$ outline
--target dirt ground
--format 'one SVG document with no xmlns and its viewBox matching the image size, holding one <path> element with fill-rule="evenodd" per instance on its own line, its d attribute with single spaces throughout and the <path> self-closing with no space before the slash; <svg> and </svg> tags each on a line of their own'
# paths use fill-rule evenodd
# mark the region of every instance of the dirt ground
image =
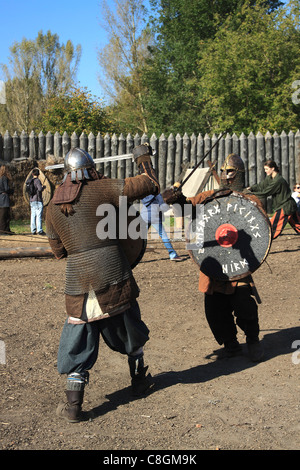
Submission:
<svg viewBox="0 0 300 470">
<path fill-rule="evenodd" d="M 65 260 L 57 261 L 52 258 L 27 258 L 0 260 L 1 311 L 0 342 L 2 349 L 2 363 L 0 367 L 0 450 L 97 450 L 110 451 L 159 450 L 163 451 L 180 450 L 300 450 L 300 363 L 296 347 L 300 345 L 299 260 L 300 238 L 289 228 L 273 243 L 267 261 L 253 274 L 262 302 L 259 309 L 262 344 L 265 350 L 265 360 L 260 363 L 252 363 L 248 358 L 243 334 L 239 330 L 238 339 L 243 345 L 243 355 L 229 359 L 218 359 L 219 346 L 215 341 L 205 319 L 202 294 L 198 290 L 198 274 L 196 266 L 187 255 L 183 241 L 174 242 L 175 249 L 186 259 L 180 263 L 171 262 L 162 244 L 158 241 L 147 250 L 141 263 L 133 270 L 141 291 L 139 301 L 143 319 L 150 329 L 150 339 L 145 348 L 145 358 L 156 384 L 151 394 L 144 398 L 132 399 L 130 392 L 130 380 L 126 357 L 111 351 L 102 341 L 98 360 L 91 372 L 83 406 L 85 419 L 78 424 L 69 424 L 58 419 L 55 414 L 57 403 L 64 397 L 65 377 L 60 377 L 56 369 L 56 357 L 60 335 L 65 318 L 64 307 L 64 278 Z M 48 247 L 47 239 L 22 236 L 16 237 L 1 237 L 0 247 L 33 246 Z"/>
</svg>

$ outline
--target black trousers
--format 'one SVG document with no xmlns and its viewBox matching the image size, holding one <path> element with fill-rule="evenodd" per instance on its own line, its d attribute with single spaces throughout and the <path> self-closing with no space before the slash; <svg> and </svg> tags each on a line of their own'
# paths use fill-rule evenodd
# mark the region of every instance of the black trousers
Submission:
<svg viewBox="0 0 300 470">
<path fill-rule="evenodd" d="M 251 293 L 251 287 L 247 285 L 237 287 L 234 294 L 227 295 L 217 292 L 212 295 L 205 294 L 205 312 L 208 323 L 213 334 L 217 342 L 221 345 L 236 338 L 237 330 L 236 325 L 238 325 L 245 334 L 248 340 L 254 339 L 258 338 L 259 332 L 258 310 L 256 302 Z"/>
<path fill-rule="evenodd" d="M 10 207 L 0 207 L 0 232 L 10 232 Z"/>
</svg>

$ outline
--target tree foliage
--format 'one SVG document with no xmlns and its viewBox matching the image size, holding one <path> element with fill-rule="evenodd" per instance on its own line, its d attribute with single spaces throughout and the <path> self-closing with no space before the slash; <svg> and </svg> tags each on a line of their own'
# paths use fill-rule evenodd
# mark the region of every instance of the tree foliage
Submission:
<svg viewBox="0 0 300 470">
<path fill-rule="evenodd" d="M 13 131 L 31 131 L 34 123 L 45 108 L 50 97 L 59 93 L 64 93 L 69 86 L 74 83 L 81 52 L 81 46 L 74 47 L 70 40 L 66 45 L 60 44 L 58 35 L 53 34 L 49 31 L 44 35 L 41 30 L 35 40 L 29 40 L 25 38 L 20 42 L 15 42 L 10 48 L 9 65 L 2 64 L 2 69 L 5 77 L 6 93 L 6 103 L 0 117 L 0 127 Z"/>
<path fill-rule="evenodd" d="M 149 54 L 147 47 L 151 41 L 152 37 L 145 23 L 146 10 L 143 4 L 143 0 L 114 0 L 109 7 L 106 1 L 102 1 L 102 26 L 107 30 L 109 41 L 105 47 L 99 50 L 98 56 L 101 69 L 100 82 L 106 92 L 107 96 L 111 98 L 111 112 L 114 118 L 121 128 L 128 131 L 148 132 L 147 115 L 144 106 L 144 99 L 145 89 L 142 84 L 141 71 Z"/>
<path fill-rule="evenodd" d="M 250 2 L 246 2 L 234 18 L 228 17 L 213 39 L 206 42 L 201 49 L 199 65 L 199 84 L 197 100 L 202 109 L 206 122 L 205 130 L 223 130 L 229 127 L 238 132 L 274 131 L 279 129 L 296 130 L 300 123 L 296 108 L 292 101 L 292 84 L 300 75 L 300 63 L 299 50 L 300 46 L 299 23 L 299 4 L 290 4 L 289 8 L 267 14 L 266 9 L 262 2 L 258 2 L 253 7 Z"/>
<path fill-rule="evenodd" d="M 299 30 L 296 26 L 299 16 L 297 9 L 291 10 L 291 5 L 285 8 L 281 1 L 227 0 L 212 1 L 204 0 L 151 0 L 152 6 L 158 10 L 151 22 L 156 35 L 156 44 L 151 50 L 151 55 L 143 70 L 144 85 L 147 89 L 145 107 L 149 114 L 149 128 L 157 133 L 166 132 L 188 132 L 211 131 L 214 127 L 220 128 L 225 115 L 231 117 L 225 122 L 246 130 L 255 124 L 253 115 L 260 119 L 260 127 L 264 116 L 266 124 L 283 125 L 285 119 L 293 113 L 289 91 L 292 77 L 297 74 L 297 54 Z M 236 77 L 235 70 L 240 70 L 242 77 L 239 81 L 239 94 L 233 93 L 236 86 L 231 77 Z M 233 104 L 240 101 L 240 95 L 243 96 L 238 116 L 232 118 L 238 108 Z M 275 117 L 281 102 L 283 108 L 280 113 L 281 119 Z M 274 79 L 265 80 L 264 73 L 274 75 Z M 273 109 L 266 120 L 266 113 L 272 102 Z M 270 93 L 270 89 L 276 84 L 276 92 Z M 261 94 L 268 95 L 262 103 Z M 289 61 L 291 65 L 289 75 L 287 69 Z M 251 98 L 247 98 L 249 91 L 253 91 Z M 261 63 L 265 64 L 264 72 L 260 67 Z M 262 15 L 256 19 L 258 9 Z M 255 23 L 251 29 L 250 25 L 251 20 Z M 254 106 L 253 113 L 248 107 Z M 243 28 L 243 18 L 246 22 Z M 255 88 L 258 93 L 255 98 Z M 295 122 L 290 118 L 289 123 Z"/>
<path fill-rule="evenodd" d="M 64 94 L 50 98 L 46 109 L 39 120 L 36 124 L 37 128 L 41 129 L 44 133 L 49 131 L 53 133 L 58 132 L 62 134 L 66 131 L 70 136 L 74 131 L 78 136 L 83 132 L 88 133 L 92 133 L 96 136 L 98 132 L 105 133 L 118 132 L 118 128 L 113 123 L 108 114 L 105 110 L 103 105 L 99 101 L 94 99 L 92 95 L 86 89 L 80 88 L 73 88 Z"/>
</svg>

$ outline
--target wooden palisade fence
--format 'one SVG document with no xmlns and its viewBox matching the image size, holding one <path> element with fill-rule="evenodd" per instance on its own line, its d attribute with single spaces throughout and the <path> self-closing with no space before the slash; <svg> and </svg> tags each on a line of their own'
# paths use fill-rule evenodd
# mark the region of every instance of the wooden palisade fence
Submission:
<svg viewBox="0 0 300 470">
<path fill-rule="evenodd" d="M 129 133 L 126 138 L 121 133 L 119 136 L 107 134 L 103 136 L 83 133 L 79 136 L 74 133 L 71 137 L 67 134 L 51 133 L 36 135 L 33 131 L 29 135 L 23 131 L 19 136 L 16 132 L 11 136 L 7 130 L 4 135 L 0 135 L 0 161 L 8 162 L 19 161 L 24 159 L 45 160 L 51 155 L 58 159 L 64 158 L 71 147 L 80 147 L 87 151 L 94 158 L 131 153 L 133 148 L 141 143 L 148 142 L 156 152 L 154 163 L 162 189 L 171 186 L 178 178 L 182 169 L 182 165 L 189 162 L 191 167 L 198 163 L 219 137 L 216 135 L 182 135 L 178 134 L 174 137 L 171 133 L 167 139 L 163 133 L 158 139 L 154 133 L 150 139 L 145 135 L 132 137 Z M 244 161 L 246 170 L 246 186 L 262 181 L 265 177 L 263 164 L 266 159 L 272 159 L 278 164 L 281 174 L 288 182 L 291 187 L 300 179 L 300 134 L 299 130 L 295 133 L 291 131 L 287 134 L 283 130 L 279 135 L 276 131 L 272 136 L 269 131 L 264 135 L 259 132 L 255 135 L 251 132 L 248 136 L 242 133 L 239 137 L 234 133 L 233 135 L 228 134 L 221 139 L 218 144 L 206 158 L 212 162 L 217 161 L 216 169 L 219 170 L 222 163 L 229 153 L 238 153 Z M 123 178 L 136 174 L 135 166 L 129 159 L 118 162 L 101 163 L 97 168 L 107 176 L 114 178 Z M 204 161 L 202 167 L 208 164 Z"/>
</svg>

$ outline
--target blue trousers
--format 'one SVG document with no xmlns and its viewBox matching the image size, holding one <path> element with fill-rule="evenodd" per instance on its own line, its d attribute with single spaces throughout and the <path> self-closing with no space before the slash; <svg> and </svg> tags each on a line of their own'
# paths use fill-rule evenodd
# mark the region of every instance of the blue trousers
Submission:
<svg viewBox="0 0 300 470">
<path fill-rule="evenodd" d="M 176 251 L 175 251 L 167 234 L 164 228 L 162 221 L 158 222 L 160 223 L 153 223 L 151 224 L 158 233 L 164 244 L 169 253 L 170 259 L 175 258 L 177 255 Z"/>
<path fill-rule="evenodd" d="M 60 374 L 82 373 L 91 369 L 97 360 L 99 348 L 100 334 L 108 346 L 113 350 L 130 356 L 143 347 L 149 338 L 149 330 L 141 318 L 139 306 L 136 301 L 129 309 L 112 317 L 99 320 L 88 323 L 76 325 L 65 322 L 61 336 L 58 353 L 57 369 Z"/>
<path fill-rule="evenodd" d="M 34 233 L 40 233 L 43 231 L 42 224 L 43 206 L 43 202 L 34 201 L 30 202 L 31 212 L 31 232 Z"/>
</svg>

